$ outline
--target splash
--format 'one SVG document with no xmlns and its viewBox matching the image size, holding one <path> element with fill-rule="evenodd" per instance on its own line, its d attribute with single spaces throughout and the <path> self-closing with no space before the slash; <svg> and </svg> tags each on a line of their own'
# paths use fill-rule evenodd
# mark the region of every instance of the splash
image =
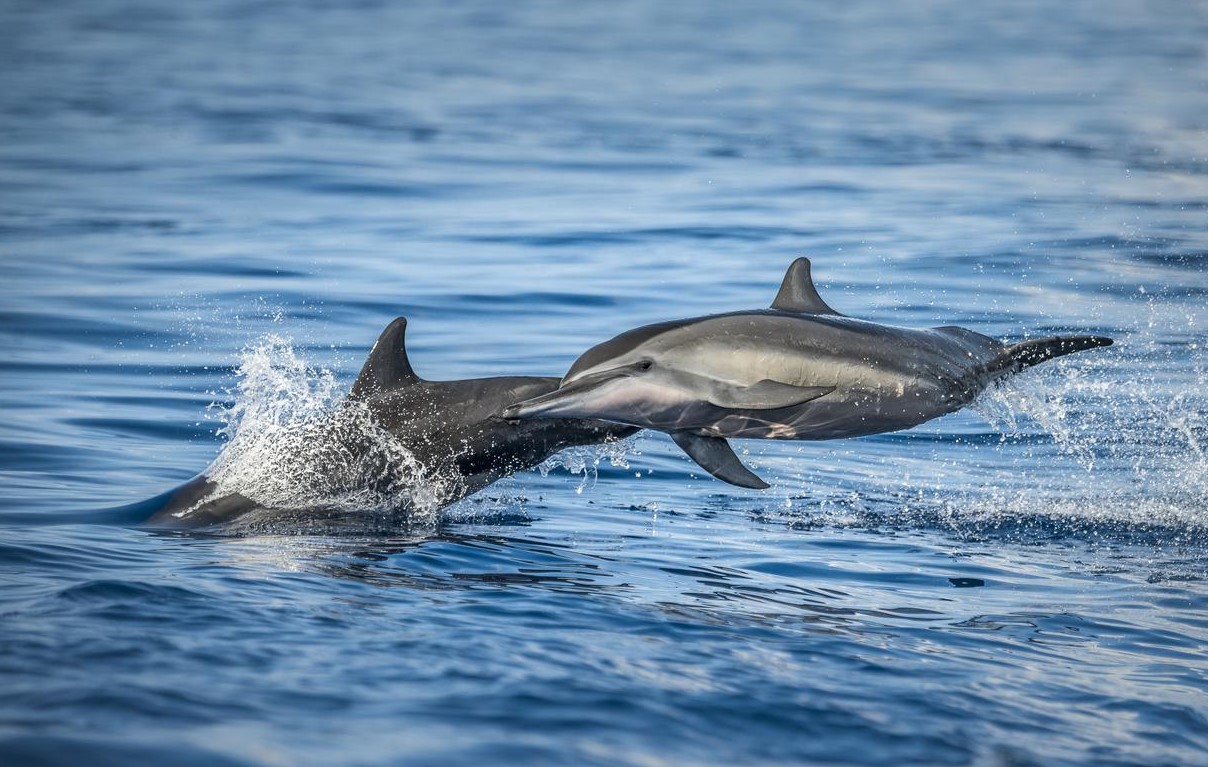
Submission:
<svg viewBox="0 0 1208 767">
<path fill-rule="evenodd" d="M 1028 371 L 984 392 L 968 413 L 936 425 L 893 435 L 887 440 L 800 447 L 810 458 L 806 468 L 789 459 L 785 466 L 793 487 L 779 508 L 751 502 L 754 517 L 804 528 L 932 529 L 969 541 L 987 540 L 1043 545 L 1063 540 L 1084 542 L 1107 553 L 1122 545 L 1142 545 L 1155 557 L 1178 551 L 1191 554 L 1170 554 L 1194 577 L 1208 577 L 1208 437 L 1208 374 L 1203 356 L 1185 355 L 1187 349 L 1138 344 L 1107 359 L 1060 361 Z M 981 428 L 973 414 L 988 422 L 991 428 Z"/>
<path fill-rule="evenodd" d="M 1019 377 L 986 392 L 974 408 L 1004 434 L 1003 440 L 1031 434 L 1035 423 L 1052 441 L 1058 456 L 1083 470 L 1066 475 L 1065 481 L 1054 485 L 1049 500 L 1051 507 L 1086 517 L 1208 527 L 1208 374 L 1193 366 L 1178 380 L 1160 380 L 1123 364 L 1102 372 L 1067 364 Z M 1022 494 L 1021 500 L 1040 496 L 1033 487 Z"/>
<path fill-rule="evenodd" d="M 269 335 L 244 349 L 237 372 L 239 380 L 230 403 L 211 406 L 222 425 L 218 433 L 228 441 L 207 472 L 220 494 L 239 493 L 272 510 L 323 510 L 363 515 L 366 521 L 415 523 L 435 520 L 440 507 L 461 494 L 460 477 L 436 477 L 396 438 L 378 425 L 364 404 L 342 402 L 342 395 L 333 372 L 312 368 L 297 356 L 289 340 L 277 335 Z"/>
<path fill-rule="evenodd" d="M 579 495 L 596 485 L 600 464 L 606 459 L 612 467 L 629 469 L 628 456 L 638 454 L 631 439 L 606 442 L 601 444 L 568 448 L 548 458 L 537 467 L 543 477 L 561 467 L 573 475 L 579 475 L 581 479 L 575 491 Z"/>
<path fill-rule="evenodd" d="M 930 480 L 866 483 L 857 498 L 838 497 L 819 515 L 829 524 L 921 526 L 942 529 L 969 540 L 1007 540 L 1035 545 L 1070 538 L 1111 546 L 1133 543 L 1149 546 L 1202 549 L 1208 542 L 1208 375 L 1193 365 L 1178 381 L 1136 373 L 1145 366 L 1123 359 L 1098 369 L 1083 364 L 1061 363 L 1022 374 L 986 391 L 972 408 L 1002 434 L 981 458 L 961 444 L 963 456 L 946 460 L 937 454 L 960 439 L 945 440 L 929 459 Z"/>
</svg>

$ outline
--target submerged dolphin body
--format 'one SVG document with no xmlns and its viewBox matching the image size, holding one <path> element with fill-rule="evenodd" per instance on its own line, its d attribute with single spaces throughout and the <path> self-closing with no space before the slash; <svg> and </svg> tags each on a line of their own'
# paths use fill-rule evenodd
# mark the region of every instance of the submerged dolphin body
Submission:
<svg viewBox="0 0 1208 767">
<path fill-rule="evenodd" d="M 393 320 L 379 337 L 342 407 L 364 407 L 377 428 L 383 429 L 421 465 L 426 476 L 454 480 L 446 484 L 441 505 L 453 503 L 512 473 L 532 467 L 564 448 L 621 439 L 637 429 L 609 422 L 572 418 L 519 422 L 502 418 L 501 411 L 511 403 L 555 391 L 558 378 L 522 376 L 443 381 L 422 380 L 413 370 L 405 348 L 406 318 Z M 147 523 L 157 526 L 196 528 L 228 522 L 265 505 L 236 492 L 224 493 L 212 478 L 200 475 L 166 496 Z M 331 431 L 322 437 L 335 443 L 332 455 L 358 461 L 368 449 L 365 432 L 342 427 L 337 408 Z"/>
<path fill-rule="evenodd" d="M 843 316 L 823 301 L 812 282 L 809 261 L 800 257 L 790 267 L 770 309 L 736 312 L 655 324 L 628 331 L 585 352 L 572 366 L 557 391 L 514 404 L 504 412 L 505 417 L 523 420 L 568 417 L 602 419 L 666 432 L 691 458 L 717 478 L 742 487 L 763 488 L 769 486 L 741 463 L 725 439 L 738 438 L 817 440 L 860 436 L 909 428 L 966 406 L 993 381 L 1051 358 L 1113 343 L 1108 337 L 1063 335 L 1009 345 L 961 327 L 918 330 L 887 326 Z"/>
</svg>

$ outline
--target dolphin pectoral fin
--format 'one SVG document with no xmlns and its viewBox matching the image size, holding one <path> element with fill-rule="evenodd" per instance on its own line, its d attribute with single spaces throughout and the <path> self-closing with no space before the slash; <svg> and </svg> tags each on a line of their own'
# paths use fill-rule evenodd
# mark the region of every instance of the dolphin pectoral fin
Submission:
<svg viewBox="0 0 1208 767">
<path fill-rule="evenodd" d="M 736 410 L 773 410 L 801 405 L 826 395 L 834 391 L 836 387 L 820 387 L 798 386 L 769 379 L 764 379 L 750 386 L 717 385 L 708 403 L 721 408 Z"/>
<path fill-rule="evenodd" d="M 779 291 L 771 305 L 773 309 L 787 312 L 816 314 L 841 315 L 827 304 L 820 296 L 813 283 L 810 271 L 810 261 L 802 256 L 792 263 L 786 273 Z"/>
<path fill-rule="evenodd" d="M 677 445 L 699 465 L 715 477 L 736 486 L 754 489 L 767 489 L 769 485 L 742 464 L 725 438 L 700 436 L 683 430 L 669 434 Z"/>
</svg>

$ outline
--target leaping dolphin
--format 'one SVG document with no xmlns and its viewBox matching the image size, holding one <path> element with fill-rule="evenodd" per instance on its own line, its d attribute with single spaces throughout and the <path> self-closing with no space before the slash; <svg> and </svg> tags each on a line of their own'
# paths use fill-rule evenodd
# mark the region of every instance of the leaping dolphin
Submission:
<svg viewBox="0 0 1208 767">
<path fill-rule="evenodd" d="M 449 479 L 441 505 L 450 504 L 483 488 L 502 477 L 532 467 L 563 448 L 623 438 L 637 430 L 633 427 L 610 422 L 572 418 L 525 422 L 503 419 L 500 412 L 510 403 L 555 391 L 559 379 L 552 377 L 514 376 L 442 381 L 423 380 L 415 373 L 405 349 L 406 318 L 398 317 L 381 333 L 342 407 L 365 407 L 375 425 L 389 433 L 423 468 L 427 476 Z M 253 510 L 269 508 L 272 502 L 225 490 L 205 473 L 153 502 L 155 510 L 146 523 L 160 527 L 197 528 L 230 522 Z M 332 428 L 320 436 L 333 443 L 332 455 L 343 461 L 360 461 L 369 448 L 365 432 L 342 424 L 338 411 L 333 413 Z M 385 466 L 379 476 L 390 476 Z M 326 467 L 314 467 L 320 475 Z"/>
<path fill-rule="evenodd" d="M 965 328 L 946 327 L 918 330 L 882 325 L 841 315 L 820 298 L 810 276 L 810 260 L 801 257 L 791 264 L 770 309 L 735 312 L 654 324 L 631 330 L 588 350 L 574 362 L 557 390 L 508 407 L 502 415 L 513 419 L 568 418 L 599 419 L 666 432 L 699 465 L 714 476 L 737 486 L 761 489 L 769 486 L 740 462 L 726 438 L 818 440 L 860 436 L 909 428 L 964 407 L 996 380 L 1054 357 L 1113 343 L 1102 336 L 1057 336 L 1008 345 Z"/>
</svg>

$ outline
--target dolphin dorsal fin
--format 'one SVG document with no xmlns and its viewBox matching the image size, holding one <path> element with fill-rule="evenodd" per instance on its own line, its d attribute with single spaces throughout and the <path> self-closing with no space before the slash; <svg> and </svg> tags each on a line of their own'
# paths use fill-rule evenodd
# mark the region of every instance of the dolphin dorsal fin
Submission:
<svg viewBox="0 0 1208 767">
<path fill-rule="evenodd" d="M 785 312 L 840 315 L 839 313 L 829 306 L 819 295 L 813 283 L 810 271 L 810 263 L 807 258 L 802 257 L 795 260 L 788 269 L 776 298 L 771 304 L 771 308 Z"/>
<path fill-rule="evenodd" d="M 357 398 L 409 384 L 417 383 L 421 380 L 414 371 L 408 358 L 405 346 L 405 334 L 407 323 L 406 317 L 398 317 L 381 334 L 373 347 L 350 392 L 350 398 Z"/>
</svg>

